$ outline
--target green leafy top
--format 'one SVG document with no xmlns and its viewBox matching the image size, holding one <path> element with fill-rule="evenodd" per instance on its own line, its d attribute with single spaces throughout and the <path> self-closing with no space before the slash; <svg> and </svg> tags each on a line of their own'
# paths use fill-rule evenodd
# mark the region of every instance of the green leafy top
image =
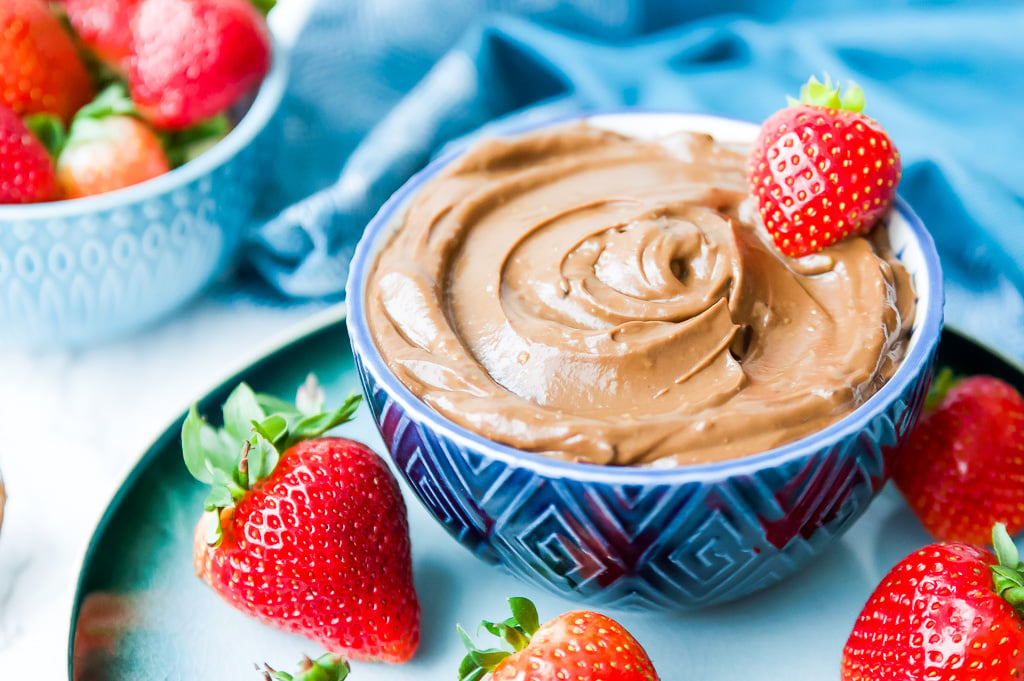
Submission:
<svg viewBox="0 0 1024 681">
<path fill-rule="evenodd" d="M 129 116 L 143 121 L 122 80 L 115 80 L 99 92 L 93 100 L 78 110 L 66 130 L 60 118 L 52 114 L 36 114 L 26 118 L 26 125 L 41 142 L 53 158 L 58 158 L 65 147 L 109 138 L 110 133 L 102 121 L 110 116 Z M 222 113 L 185 129 L 173 131 L 155 130 L 171 167 L 177 167 L 195 158 L 221 139 L 230 131 L 231 126 L 227 113 Z"/>
<path fill-rule="evenodd" d="M 67 133 L 60 146 L 52 152 L 57 156 L 64 146 L 87 143 L 100 139 L 109 139 L 110 133 L 102 121 L 113 116 L 125 116 L 138 117 L 138 112 L 134 103 L 130 98 L 124 83 L 116 82 L 106 87 L 90 102 L 77 111 L 71 122 Z"/>
<path fill-rule="evenodd" d="M 251 2 L 262 14 L 267 15 L 273 9 L 276 4 L 277 0 L 250 0 Z"/>
<path fill-rule="evenodd" d="M 223 405 L 223 427 L 217 428 L 206 422 L 193 404 L 181 429 L 181 441 L 185 465 L 194 478 L 212 486 L 205 503 L 207 512 L 230 507 L 258 482 L 273 472 L 282 452 L 301 441 L 315 438 L 351 419 L 358 406 L 361 396 L 353 394 L 334 410 L 323 412 L 324 392 L 311 373 L 298 391 L 295 404 L 267 394 L 256 393 L 246 383 L 242 383 L 233 390 Z M 217 536 L 209 538 L 212 545 L 219 540 L 219 523 L 214 523 Z"/>
<path fill-rule="evenodd" d="M 842 92 L 838 84 L 833 85 L 829 76 L 825 74 L 824 83 L 819 82 L 814 75 L 801 87 L 799 100 L 789 99 L 790 105 L 799 104 L 804 104 L 854 112 L 863 112 L 865 101 L 863 89 L 851 81 L 848 86 L 846 92 Z"/>
<path fill-rule="evenodd" d="M 932 411 L 940 404 L 950 390 L 960 381 L 961 377 L 957 376 L 951 368 L 947 367 L 942 367 L 935 375 L 931 383 L 925 399 L 924 407 L 925 411 Z"/>
<path fill-rule="evenodd" d="M 529 599 L 521 597 L 510 597 L 508 602 L 512 616 L 499 623 L 483 621 L 480 626 L 491 634 L 501 639 L 505 645 L 500 648 L 478 649 L 469 635 L 460 625 L 456 627 L 468 652 L 461 662 L 459 669 L 459 681 L 478 681 L 495 669 L 499 663 L 513 653 L 524 649 L 529 643 L 533 635 L 540 627 L 539 617 L 535 606 Z"/>
<path fill-rule="evenodd" d="M 294 675 L 283 672 L 277 671 L 265 664 L 263 672 L 265 681 L 343 681 L 347 676 L 350 670 L 346 660 L 340 655 L 327 653 L 315 659 L 305 657 L 301 663 L 299 669 Z"/>
<path fill-rule="evenodd" d="M 1024 617 L 1024 562 L 1021 562 L 1017 547 L 1007 532 L 1005 524 L 999 522 L 993 527 L 992 536 L 993 547 L 999 564 L 991 566 L 995 591 L 1009 603 L 1021 617 Z"/>
</svg>

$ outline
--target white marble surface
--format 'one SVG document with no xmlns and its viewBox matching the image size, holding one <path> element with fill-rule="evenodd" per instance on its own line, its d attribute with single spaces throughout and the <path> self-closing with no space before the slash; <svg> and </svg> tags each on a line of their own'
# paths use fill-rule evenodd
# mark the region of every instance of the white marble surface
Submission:
<svg viewBox="0 0 1024 681">
<path fill-rule="evenodd" d="M 300 328 L 318 320 L 316 307 L 277 308 L 204 296 L 167 322 L 114 343 L 84 350 L 36 355 L 8 352 L 0 356 L 0 422 L 6 435 L 0 444 L 0 464 L 9 494 L 0 540 L 0 678 L 66 678 L 70 609 L 80 562 L 93 528 L 122 479 L 154 440 L 193 400 Z"/>
</svg>

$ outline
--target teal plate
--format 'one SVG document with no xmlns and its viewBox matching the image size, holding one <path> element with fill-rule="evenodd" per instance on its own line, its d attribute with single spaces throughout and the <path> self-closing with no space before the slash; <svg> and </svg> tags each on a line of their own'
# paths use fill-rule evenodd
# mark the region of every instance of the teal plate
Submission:
<svg viewBox="0 0 1024 681">
<path fill-rule="evenodd" d="M 73 605 L 69 641 L 69 677 L 75 681 L 258 680 L 257 664 L 291 671 L 302 656 L 322 653 L 313 642 L 268 628 L 232 609 L 195 577 L 192 568 L 192 537 L 206 491 L 185 470 L 178 441 L 183 414 L 157 439 L 128 476 L 101 519 L 86 552 Z M 759 678 L 811 681 L 837 677 L 842 648 L 858 612 L 878 581 L 897 560 L 930 541 L 890 484 L 860 521 L 814 565 L 782 584 L 735 603 L 696 612 L 672 614 L 613 613 L 647 648 L 663 680 L 743 681 Z M 424 613 L 421 646 L 412 661 L 402 665 L 352 663 L 351 681 L 414 679 L 431 681 L 454 680 L 463 649 L 454 627 L 459 622 L 472 632 L 479 620 L 504 618 L 506 596 L 523 595 L 535 600 L 543 619 L 575 607 L 573 603 L 524 584 L 473 557 L 441 528 L 403 485 L 409 509 L 416 583 Z M 233 386 L 243 379 L 259 391 L 291 397 L 308 372 L 316 372 L 331 403 L 360 388 L 340 307 L 310 331 L 308 326 L 199 400 L 200 412 L 213 416 Z M 939 361 L 965 373 L 988 373 L 1003 376 L 1024 390 L 1024 377 L 1016 367 L 957 333 L 944 332 Z M 339 428 L 338 434 L 362 440 L 382 454 L 384 449 L 365 404 L 354 421 Z"/>
</svg>

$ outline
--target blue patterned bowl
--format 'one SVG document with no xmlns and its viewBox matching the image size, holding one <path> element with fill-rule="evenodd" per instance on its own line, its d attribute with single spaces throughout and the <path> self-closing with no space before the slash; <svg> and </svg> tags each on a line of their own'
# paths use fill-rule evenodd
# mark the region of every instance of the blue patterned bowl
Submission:
<svg viewBox="0 0 1024 681">
<path fill-rule="evenodd" d="M 287 81 L 287 58 L 282 49 L 276 47 L 273 65 L 249 109 L 225 138 L 195 159 L 166 174 L 140 184 L 98 196 L 41 204 L 0 206 L 0 343 L 24 349 L 45 349 L 78 346 L 109 339 L 159 319 L 189 300 L 233 264 L 258 193 L 258 182 L 277 136 L 278 113 Z"/>
<path fill-rule="evenodd" d="M 864 511 L 887 479 L 886 452 L 899 443 L 915 422 L 929 384 L 942 322 L 941 268 L 931 238 L 907 205 L 899 201 L 889 223 L 893 247 L 913 278 L 918 298 L 917 318 L 906 357 L 889 382 L 853 413 L 818 433 L 769 451 L 729 461 L 664 469 L 607 467 L 553 460 L 489 441 L 452 423 L 416 399 L 386 367 L 368 331 L 364 302 L 366 278 L 379 250 L 397 226 L 408 199 L 445 164 L 442 158 L 408 182 L 381 210 L 368 227 L 356 251 L 348 283 L 349 329 L 357 366 L 373 416 L 393 460 L 418 498 L 455 538 L 482 560 L 497 564 L 522 579 L 582 603 L 611 608 L 693 608 L 732 600 L 776 583 L 800 569 L 841 535 Z M 701 116 L 632 113 L 594 116 L 590 121 L 640 137 L 683 129 L 705 130 L 724 140 L 752 140 L 757 126 Z"/>
</svg>

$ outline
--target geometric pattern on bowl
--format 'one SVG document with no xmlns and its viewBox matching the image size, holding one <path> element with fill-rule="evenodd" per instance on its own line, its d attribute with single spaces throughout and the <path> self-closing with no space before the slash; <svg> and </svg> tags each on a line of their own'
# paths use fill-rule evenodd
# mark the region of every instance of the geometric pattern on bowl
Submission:
<svg viewBox="0 0 1024 681">
<path fill-rule="evenodd" d="M 619 609 L 672 609 L 701 607 L 726 602 L 775 584 L 799 570 L 845 532 L 862 514 L 888 478 L 887 458 L 917 420 L 930 382 L 942 324 L 942 286 L 940 266 L 932 240 L 917 216 L 898 198 L 890 222 L 890 245 L 911 276 L 918 299 L 914 330 L 903 361 L 888 382 L 855 411 L 821 431 L 769 451 L 722 462 L 666 468 L 612 467 L 559 461 L 492 442 L 451 422 L 416 398 L 388 369 L 369 332 L 363 302 L 366 280 L 377 255 L 415 193 L 458 153 L 454 152 L 430 164 L 395 193 L 369 223 L 352 259 L 347 287 L 348 327 L 356 367 L 372 414 L 393 461 L 419 500 L 448 532 L 475 555 L 525 581 L 586 604 Z M 702 130 L 725 142 L 750 141 L 758 128 L 747 123 L 700 115 L 623 112 L 590 116 L 591 123 L 641 137 L 654 137 L 681 129 Z"/>
<path fill-rule="evenodd" d="M 252 194 L 242 189 L 252 187 L 252 175 L 257 169 L 251 158 L 258 152 L 252 147 L 239 155 L 247 167 L 228 163 L 209 175 L 166 194 L 154 196 L 143 202 L 91 213 L 44 220 L 20 220 L 0 229 L 0 327 L 6 330 L 3 335 L 17 334 L 19 344 L 42 348 L 61 338 L 60 343 L 74 345 L 103 339 L 157 318 L 189 299 L 194 293 L 228 265 L 237 248 L 252 206 Z"/>
<path fill-rule="evenodd" d="M 420 501 L 453 537 L 487 562 L 496 563 L 520 579 L 590 605 L 623 609 L 668 609 L 700 607 L 730 601 L 777 583 L 799 569 L 843 532 L 864 512 L 887 478 L 886 453 L 917 418 L 931 377 L 925 370 L 855 437 L 841 440 L 806 457 L 759 469 L 749 474 L 675 485 L 651 480 L 628 483 L 583 481 L 548 476 L 532 467 L 485 456 L 415 420 L 368 374 L 358 357 L 356 363 L 371 410 L 395 464 Z"/>
</svg>

